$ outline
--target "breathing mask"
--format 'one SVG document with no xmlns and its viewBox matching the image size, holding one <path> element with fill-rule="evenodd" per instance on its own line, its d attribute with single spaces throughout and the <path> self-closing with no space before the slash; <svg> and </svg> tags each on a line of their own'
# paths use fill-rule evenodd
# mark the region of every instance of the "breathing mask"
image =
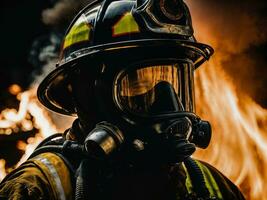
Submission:
<svg viewBox="0 0 267 200">
<path fill-rule="evenodd" d="M 186 60 L 171 59 L 165 60 L 157 60 L 149 60 L 135 63 L 122 70 L 115 76 L 114 81 L 103 85 L 103 81 L 101 86 L 107 87 L 112 84 L 112 98 L 115 111 L 111 115 L 107 114 L 106 122 L 101 122 L 90 132 L 85 140 L 85 144 L 87 151 L 96 146 L 102 147 L 96 152 L 102 152 L 98 155 L 106 156 L 119 149 L 125 143 L 132 148 L 135 154 L 144 155 L 160 162 L 181 162 L 195 151 L 195 146 L 205 148 L 208 146 L 211 136 L 211 128 L 208 122 L 202 120 L 193 113 L 194 109 L 194 95 L 193 72 L 194 68 L 192 63 Z M 109 111 L 106 107 L 104 110 Z M 102 92 L 104 91 L 98 88 Z"/>
</svg>

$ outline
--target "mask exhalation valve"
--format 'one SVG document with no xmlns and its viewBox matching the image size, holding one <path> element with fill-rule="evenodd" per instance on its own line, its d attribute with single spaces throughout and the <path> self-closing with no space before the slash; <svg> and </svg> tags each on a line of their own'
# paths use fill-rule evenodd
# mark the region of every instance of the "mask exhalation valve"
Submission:
<svg viewBox="0 0 267 200">
<path fill-rule="evenodd" d="M 122 133 L 117 127 L 112 124 L 106 122 L 102 122 L 97 124 L 95 128 L 89 133 L 84 142 L 84 146 L 87 153 L 89 155 L 93 156 L 97 158 L 102 158 L 107 156 L 111 154 L 119 148 L 120 146 L 124 141 L 124 137 Z"/>
<path fill-rule="evenodd" d="M 212 129 L 210 124 L 208 121 L 200 120 L 199 119 L 199 123 L 198 121 L 193 128 L 192 133 L 189 139 L 189 141 L 193 143 L 198 147 L 203 149 L 207 148 L 210 142 L 212 134 Z"/>
</svg>

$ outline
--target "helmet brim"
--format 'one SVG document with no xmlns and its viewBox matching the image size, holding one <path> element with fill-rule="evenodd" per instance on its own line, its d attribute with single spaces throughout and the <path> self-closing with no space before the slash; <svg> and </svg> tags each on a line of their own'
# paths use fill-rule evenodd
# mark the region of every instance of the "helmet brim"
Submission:
<svg viewBox="0 0 267 200">
<path fill-rule="evenodd" d="M 128 42 L 124 42 L 101 45 L 79 50 L 70 55 L 70 57 L 66 58 L 59 63 L 58 67 L 54 70 L 43 80 L 39 86 L 37 91 L 37 95 L 39 100 L 44 106 L 53 111 L 65 115 L 76 116 L 76 112 L 74 103 L 73 103 L 69 79 L 69 75 L 71 70 L 76 67 L 75 63 L 79 60 L 83 59 L 87 59 L 89 61 L 98 57 L 98 58 L 105 57 L 105 55 L 115 52 L 119 54 L 123 54 L 124 52 L 134 48 L 138 50 L 139 49 L 144 47 L 151 48 L 152 51 L 162 51 L 162 47 L 169 47 L 172 49 L 177 48 L 177 50 L 181 51 L 181 49 L 186 52 L 186 56 L 193 62 L 196 68 L 198 67 L 207 60 L 208 60 L 213 53 L 213 48 L 205 44 L 195 42 L 179 40 L 159 39 L 148 39 L 146 40 L 141 40 Z"/>
</svg>

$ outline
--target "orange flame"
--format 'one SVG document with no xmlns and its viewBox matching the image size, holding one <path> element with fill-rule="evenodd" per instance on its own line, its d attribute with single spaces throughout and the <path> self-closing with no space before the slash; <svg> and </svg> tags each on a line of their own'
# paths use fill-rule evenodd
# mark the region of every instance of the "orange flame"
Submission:
<svg viewBox="0 0 267 200">
<path fill-rule="evenodd" d="M 265 167 L 267 164 L 267 109 L 263 108 L 259 105 L 247 95 L 238 90 L 235 86 L 234 81 L 227 75 L 223 69 L 225 61 L 230 61 L 232 56 L 248 47 L 251 42 L 255 42 L 259 43 L 261 38 L 257 38 L 258 34 L 249 34 L 255 22 L 247 19 L 245 13 L 242 13 L 236 21 L 240 22 L 238 28 L 244 31 L 236 31 L 232 23 L 232 29 L 228 28 L 227 23 L 222 23 L 223 16 L 210 16 L 216 14 L 212 5 L 209 11 L 206 5 L 201 6 L 197 2 L 189 0 L 189 4 L 192 10 L 194 26 L 197 31 L 197 38 L 201 41 L 211 45 L 215 50 L 215 54 L 206 66 L 202 67 L 196 71 L 196 90 L 197 114 L 211 122 L 213 129 L 213 137 L 210 145 L 207 150 L 199 150 L 195 156 L 200 159 L 204 160 L 216 167 L 239 186 L 247 199 L 256 200 L 267 199 L 267 186 L 265 182 L 267 179 L 267 171 Z M 239 61 L 243 63 L 242 71 L 247 64 L 246 61 Z M 250 29 L 247 29 L 246 23 L 250 23 Z M 258 30 L 253 27 L 253 31 Z"/>
<path fill-rule="evenodd" d="M 2 180 L 6 175 L 5 165 L 6 161 L 4 159 L 0 159 L 0 180 Z"/>
<path fill-rule="evenodd" d="M 209 67 L 199 70 L 196 82 L 197 88 L 196 95 L 198 114 L 205 119 L 209 120 L 213 126 L 213 138 L 210 147 L 206 150 L 200 150 L 196 156 L 214 165 L 238 185 L 239 185 L 246 195 L 248 199 L 260 199 L 267 196 L 267 186 L 264 184 L 267 179 L 267 174 L 263 166 L 267 165 L 267 156 L 265 152 L 267 151 L 267 110 L 258 105 L 246 95 L 238 93 L 229 79 L 226 75 L 222 76 L 223 72 L 219 67 L 215 67 L 214 62 L 211 62 Z"/>
<path fill-rule="evenodd" d="M 20 93 L 22 89 L 21 88 L 20 86 L 16 84 L 12 84 L 8 89 L 11 94 L 16 95 Z"/>
<path fill-rule="evenodd" d="M 38 144 L 45 138 L 52 134 L 57 132 L 57 129 L 53 123 L 52 123 L 48 114 L 40 105 L 35 95 L 36 93 L 36 88 L 32 88 L 27 91 L 20 93 L 18 93 L 17 97 L 20 101 L 18 112 L 14 109 L 6 109 L 1 112 L 0 117 L 0 130 L 2 130 L 0 134 L 11 134 L 19 131 L 18 130 L 17 125 L 20 124 L 22 130 L 25 131 L 32 130 L 35 126 L 39 131 L 34 138 L 33 136 L 27 140 L 27 144 L 25 144 L 21 141 L 18 142 L 17 147 L 18 148 L 25 151 L 25 153 L 17 164 L 17 166 L 24 162 Z M 0 180 L 6 175 L 5 164 L 4 160 L 0 160 Z M 29 119 L 29 115 L 33 117 L 33 122 Z M 17 88 L 17 86 L 12 86 L 9 88 Z"/>
</svg>

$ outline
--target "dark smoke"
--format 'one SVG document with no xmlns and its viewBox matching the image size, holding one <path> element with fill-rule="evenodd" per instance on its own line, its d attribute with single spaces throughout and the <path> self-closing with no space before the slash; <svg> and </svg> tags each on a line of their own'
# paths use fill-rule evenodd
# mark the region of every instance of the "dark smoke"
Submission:
<svg viewBox="0 0 267 200">
<path fill-rule="evenodd" d="M 86 5 L 91 2 L 93 1 L 91 0 L 60 0 L 51 8 L 47 9 L 43 11 L 42 15 L 42 19 L 45 24 L 53 26 L 57 28 L 66 27 L 70 22 L 75 15 Z"/>
<path fill-rule="evenodd" d="M 32 47 L 29 56 L 28 61 L 37 69 L 33 73 L 34 80 L 32 84 L 37 84 L 51 71 L 55 68 L 55 64 L 58 59 L 61 46 L 64 36 L 66 30 L 72 20 L 77 13 L 84 7 L 93 0 L 50 0 L 53 2 L 53 6 L 42 11 L 42 20 L 44 24 L 49 26 L 49 30 L 50 30 L 47 34 L 37 37 L 32 44 Z"/>
<path fill-rule="evenodd" d="M 62 41 L 66 30 L 72 20 L 77 13 L 84 7 L 94 0 L 55 0 L 54 4 L 51 8 L 45 9 L 42 13 L 42 20 L 44 24 L 50 26 L 50 32 L 35 39 L 34 43 L 33 41 L 31 52 L 30 50 L 29 60 L 32 65 L 36 67 L 36 69 L 33 74 L 34 78 L 32 85 L 38 85 L 46 76 L 50 72 L 55 69 L 55 64 L 58 59 Z M 50 112 L 50 116 L 55 125 L 62 131 L 69 127 L 74 118 L 59 115 L 53 112 Z"/>
<path fill-rule="evenodd" d="M 220 56 L 223 68 L 232 77 L 237 88 L 241 90 L 241 92 L 246 93 L 263 106 L 267 107 L 267 94 L 266 90 L 267 82 L 267 14 L 267 2 L 264 0 L 220 0 L 216 1 L 212 0 L 187 0 L 192 14 L 196 32 L 201 36 L 204 32 L 207 36 L 207 41 L 203 41 L 210 44 L 214 47 L 216 52 L 214 56 Z"/>
</svg>

